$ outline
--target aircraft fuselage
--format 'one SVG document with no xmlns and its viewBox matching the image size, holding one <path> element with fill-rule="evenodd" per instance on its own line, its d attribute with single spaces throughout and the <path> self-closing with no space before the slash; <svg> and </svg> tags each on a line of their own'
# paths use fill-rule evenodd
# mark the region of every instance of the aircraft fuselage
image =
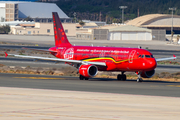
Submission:
<svg viewBox="0 0 180 120">
<path fill-rule="evenodd" d="M 57 47 L 53 47 L 48 50 L 55 51 L 57 52 L 51 52 L 51 54 L 58 58 L 65 59 L 75 60 L 79 60 L 95 62 L 105 62 L 107 66 L 106 67 L 100 66 L 98 66 L 98 70 L 103 71 L 149 71 L 155 69 L 157 65 L 156 61 L 152 54 L 148 51 L 143 49 L 135 48 L 129 48 L 109 47 L 102 47 L 84 46 L 61 46 Z"/>
</svg>

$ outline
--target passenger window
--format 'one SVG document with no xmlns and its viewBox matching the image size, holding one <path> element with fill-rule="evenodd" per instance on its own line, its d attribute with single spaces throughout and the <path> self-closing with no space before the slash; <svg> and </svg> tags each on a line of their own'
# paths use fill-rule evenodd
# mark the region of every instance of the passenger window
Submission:
<svg viewBox="0 0 180 120">
<path fill-rule="evenodd" d="M 152 58 L 154 58 L 152 54 L 151 57 Z"/>
<path fill-rule="evenodd" d="M 141 56 L 140 54 L 138 58 L 141 58 Z"/>
<path fill-rule="evenodd" d="M 144 58 L 144 55 L 142 55 L 141 58 Z"/>
</svg>

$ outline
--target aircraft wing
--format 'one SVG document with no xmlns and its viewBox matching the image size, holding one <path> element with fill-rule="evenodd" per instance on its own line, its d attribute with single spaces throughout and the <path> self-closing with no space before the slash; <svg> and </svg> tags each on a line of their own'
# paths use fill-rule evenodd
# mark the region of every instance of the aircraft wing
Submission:
<svg viewBox="0 0 180 120">
<path fill-rule="evenodd" d="M 177 58 L 174 54 L 173 57 L 165 58 L 157 58 L 156 60 L 157 62 L 160 61 L 173 60 L 174 59 L 175 60 Z"/>
<path fill-rule="evenodd" d="M 41 57 L 35 56 L 28 56 L 22 55 L 8 54 L 5 52 L 5 57 L 10 56 L 8 55 L 12 56 L 24 58 L 36 59 L 41 60 L 46 60 L 55 61 L 64 62 L 75 63 L 86 64 L 90 64 L 102 66 L 106 66 L 106 63 L 104 62 L 91 62 L 87 61 L 75 60 L 64 59 L 54 58 Z"/>
</svg>

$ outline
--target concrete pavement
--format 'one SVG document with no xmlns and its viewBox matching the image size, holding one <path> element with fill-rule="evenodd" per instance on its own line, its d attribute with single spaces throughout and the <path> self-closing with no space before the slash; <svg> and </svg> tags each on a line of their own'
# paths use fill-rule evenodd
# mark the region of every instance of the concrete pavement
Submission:
<svg viewBox="0 0 180 120">
<path fill-rule="evenodd" d="M 36 89 L 20 88 L 16 88 L 0 87 L 0 119 L 3 120 L 47 120 L 153 120 L 176 120 L 180 118 L 180 98 L 172 97 L 165 97 L 137 95 L 116 94 L 110 93 L 102 93 L 69 91 L 59 90 L 44 90 Z"/>
</svg>

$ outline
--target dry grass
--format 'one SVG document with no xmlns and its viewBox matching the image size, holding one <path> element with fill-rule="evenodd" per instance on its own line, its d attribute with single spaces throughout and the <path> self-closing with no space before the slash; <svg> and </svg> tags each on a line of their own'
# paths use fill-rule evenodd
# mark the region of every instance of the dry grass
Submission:
<svg viewBox="0 0 180 120">
<path fill-rule="evenodd" d="M 161 61 L 157 62 L 157 64 L 161 64 L 170 65 L 180 65 L 180 63 L 176 61 Z"/>
</svg>

